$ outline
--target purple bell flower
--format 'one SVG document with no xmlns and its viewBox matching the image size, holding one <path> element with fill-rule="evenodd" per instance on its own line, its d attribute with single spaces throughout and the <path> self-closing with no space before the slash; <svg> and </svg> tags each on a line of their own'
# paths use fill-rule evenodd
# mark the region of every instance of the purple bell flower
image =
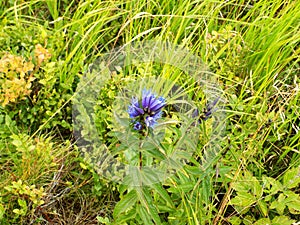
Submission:
<svg viewBox="0 0 300 225">
<path fill-rule="evenodd" d="M 149 90 L 144 89 L 142 93 L 142 98 L 140 103 L 136 97 L 132 97 L 131 103 L 128 108 L 128 111 L 130 118 L 136 118 L 133 128 L 136 130 L 140 130 L 145 126 L 152 128 L 153 128 L 159 118 L 161 117 L 162 113 L 161 109 L 166 105 L 166 101 L 162 96 L 158 97 Z"/>
<path fill-rule="evenodd" d="M 147 112 L 153 114 L 163 108 L 166 104 L 165 100 L 163 97 L 159 97 L 157 98 L 152 92 L 148 90 L 144 90 L 142 96 L 142 106 L 145 112 Z"/>
<path fill-rule="evenodd" d="M 143 115 L 144 113 L 143 109 L 140 108 L 138 100 L 136 97 L 133 97 L 131 101 L 131 105 L 129 105 L 128 110 L 128 111 L 130 118 L 134 118 L 138 116 Z"/>
</svg>

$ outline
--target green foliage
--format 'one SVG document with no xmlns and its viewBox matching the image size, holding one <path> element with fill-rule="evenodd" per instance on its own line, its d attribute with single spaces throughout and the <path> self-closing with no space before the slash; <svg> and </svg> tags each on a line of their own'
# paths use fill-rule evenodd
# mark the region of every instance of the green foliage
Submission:
<svg viewBox="0 0 300 225">
<path fill-rule="evenodd" d="M 20 216 L 25 216 L 29 214 L 33 214 L 37 207 L 44 203 L 43 198 L 45 194 L 43 187 L 37 188 L 35 184 L 37 180 L 44 179 L 49 175 L 48 172 L 57 167 L 57 163 L 55 161 L 55 155 L 52 151 L 53 145 L 50 141 L 50 139 L 41 139 L 31 140 L 28 135 L 21 134 L 17 135 L 13 134 L 11 137 L 12 146 L 3 148 L 1 157 L 6 171 L 3 173 L 1 189 L 2 202 L 5 203 L 5 211 L 8 212 L 2 215 L 7 219 L 11 217 L 15 220 Z M 11 176 L 9 172 L 13 171 L 13 177 L 19 181 L 12 181 L 11 184 L 6 184 L 5 179 Z M 10 215 L 11 211 L 16 215 Z M 26 180 L 26 183 L 22 182 Z"/>
<path fill-rule="evenodd" d="M 11 117 L 16 119 L 17 123 L 21 126 L 25 126 L 29 127 L 33 130 L 39 129 L 52 128 L 58 126 L 67 130 L 71 130 L 70 119 L 71 110 L 68 106 L 64 107 L 71 97 L 72 87 L 59 84 L 59 77 L 56 75 L 62 67 L 62 62 L 47 62 L 52 57 L 48 50 L 37 44 L 31 54 L 35 57 L 29 62 L 25 61 L 22 57 L 9 54 L 4 55 L 0 61 L 0 79 L 1 85 L 0 100 L 3 107 L 3 111 L 8 113 Z M 21 103 L 17 106 L 15 103 Z"/>
<path fill-rule="evenodd" d="M 299 174 L 300 150 L 299 108 L 300 104 L 299 55 L 300 6 L 297 1 L 250 1 L 240 0 L 220 1 L 177 1 L 155 0 L 150 3 L 144 0 L 122 1 L 47 0 L 21 1 L 1 1 L 0 8 L 0 168 L 0 224 L 66 224 L 179 224 L 292 224 L 299 221 Z M 148 187 L 133 187 L 111 183 L 102 177 L 101 171 L 96 171 L 80 157 L 76 144 L 65 144 L 65 139 L 69 139 L 71 130 L 71 102 L 79 80 L 86 74 L 88 64 L 93 63 L 99 56 L 115 47 L 138 41 L 152 39 L 172 42 L 185 47 L 201 57 L 216 76 L 216 82 L 221 85 L 226 103 L 226 134 L 215 142 L 220 146 L 221 152 L 207 152 L 212 120 L 202 125 L 197 150 L 188 164 L 168 180 Z M 195 89 L 182 73 L 171 66 L 148 64 L 118 69 L 105 78 L 108 83 L 101 87 L 94 109 L 97 130 L 88 134 L 110 145 L 113 152 L 120 156 L 119 161 L 133 163 L 135 155 L 125 146 L 120 147 L 113 129 L 114 103 L 123 87 L 134 83 L 140 75 L 168 78 L 187 88 L 189 98 L 200 99 L 197 105 L 201 111 L 205 103 L 202 94 L 193 97 Z M 184 134 L 173 125 L 165 134 L 164 148 L 171 151 L 168 146 Z M 149 148 L 149 156 L 143 163 L 160 162 L 164 156 Z M 167 116 L 171 120 L 178 120 L 178 115 L 174 113 Z M 123 170 L 117 164 L 114 169 L 121 174 Z M 92 117 L 81 117 L 84 122 Z M 145 178 L 152 178 L 146 173 Z"/>
<path fill-rule="evenodd" d="M 295 221 L 284 215 L 288 213 L 295 215 L 300 214 L 300 197 L 296 190 L 299 188 L 300 181 L 299 176 L 299 167 L 295 168 L 292 168 L 286 171 L 284 175 L 279 179 L 263 176 L 261 182 L 248 171 L 244 171 L 243 175 L 241 174 L 237 177 L 235 182 L 233 182 L 232 187 L 236 192 L 232 197 L 229 203 L 234 206 L 237 211 L 240 215 L 239 217 L 248 220 L 255 221 L 256 215 L 261 215 L 266 218 L 258 220 L 255 224 L 261 224 L 264 222 L 272 220 L 272 224 L 279 220 L 279 218 L 285 218 L 286 224 L 291 224 Z M 230 219 L 233 221 L 239 220 L 234 217 Z"/>
<path fill-rule="evenodd" d="M 211 33 L 207 33 L 205 40 L 207 55 L 207 59 L 211 61 L 208 62 L 210 68 L 219 75 L 224 78 L 224 86 L 232 86 L 239 82 L 243 79 L 243 74 L 245 73 L 246 59 L 245 57 L 248 51 L 250 50 L 246 43 L 243 39 L 242 34 L 234 29 L 231 25 L 227 25 L 219 30 L 212 30 Z"/>
<path fill-rule="evenodd" d="M 5 188 L 11 196 L 12 199 L 17 198 L 18 205 L 22 208 L 17 208 L 13 209 L 13 212 L 17 215 L 14 217 L 18 218 L 18 216 L 24 216 L 27 214 L 28 210 L 28 204 L 26 200 L 27 198 L 29 203 L 32 203 L 32 211 L 33 213 L 36 208 L 36 207 L 41 205 L 45 202 L 42 199 L 45 194 L 43 187 L 42 187 L 38 189 L 34 185 L 28 186 L 22 183 L 22 180 L 18 180 L 17 182 L 12 182 L 12 185 L 8 186 L 5 187 Z"/>
</svg>

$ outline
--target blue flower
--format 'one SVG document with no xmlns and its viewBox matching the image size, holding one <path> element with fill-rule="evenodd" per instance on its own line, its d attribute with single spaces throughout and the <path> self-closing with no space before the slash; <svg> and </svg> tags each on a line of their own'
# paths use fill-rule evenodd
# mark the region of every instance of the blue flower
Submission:
<svg viewBox="0 0 300 225">
<path fill-rule="evenodd" d="M 146 116 L 145 121 L 146 126 L 149 127 L 153 128 L 156 123 L 157 123 L 157 119 L 161 118 L 162 112 L 160 111 L 155 114 L 156 115 L 150 116 Z"/>
<path fill-rule="evenodd" d="M 214 112 L 216 112 L 218 108 L 215 107 L 218 102 L 220 99 L 220 97 L 217 97 L 212 103 L 208 104 L 205 111 L 205 115 L 204 120 L 206 120 L 210 118 Z"/>
<path fill-rule="evenodd" d="M 128 111 L 130 118 L 135 118 L 137 119 L 132 122 L 135 122 L 133 126 L 135 130 L 141 130 L 144 126 L 152 128 L 157 123 L 157 119 L 161 118 L 162 112 L 162 108 L 166 105 L 166 101 L 162 96 L 158 97 L 149 90 L 144 90 L 143 89 L 141 102 L 140 103 L 136 97 L 132 97 L 131 103 L 128 108 Z"/>
<path fill-rule="evenodd" d="M 153 115 L 160 110 L 166 105 L 165 99 L 162 97 L 158 97 L 158 98 L 149 90 L 144 90 L 142 94 L 142 106 L 145 112 L 146 112 Z"/>
<path fill-rule="evenodd" d="M 142 128 L 142 124 L 141 123 L 137 121 L 137 122 L 134 123 L 133 128 L 136 130 L 141 130 Z"/>
<path fill-rule="evenodd" d="M 143 115 L 144 113 L 143 109 L 140 108 L 138 100 L 136 97 L 133 97 L 131 101 L 131 105 L 129 105 L 128 110 L 128 111 L 130 118 L 134 118 L 138 116 Z"/>
</svg>

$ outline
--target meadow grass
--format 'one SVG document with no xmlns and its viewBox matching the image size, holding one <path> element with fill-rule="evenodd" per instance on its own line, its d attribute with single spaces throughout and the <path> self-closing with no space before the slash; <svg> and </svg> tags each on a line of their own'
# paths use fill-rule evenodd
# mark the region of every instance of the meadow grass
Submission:
<svg viewBox="0 0 300 225">
<path fill-rule="evenodd" d="M 0 224 L 206 224 L 292 224 L 300 221 L 299 173 L 300 159 L 300 101 L 299 84 L 300 4 L 296 1 L 254 1 L 238 0 L 168 1 L 164 0 L 104 1 L 97 0 L 91 1 L 50 1 L 32 0 L 0 2 L 0 58 L 7 52 L 33 62 L 35 66 L 30 95 L 0 107 L 0 160 L 1 164 L 0 191 Z M 79 81 L 92 63 L 100 56 L 116 47 L 144 40 L 168 41 L 186 48 L 198 55 L 211 71 L 224 93 L 226 118 L 226 131 L 220 142 L 221 150 L 211 158 L 211 164 L 203 171 L 201 161 L 205 142 L 201 143 L 190 164 L 160 185 L 132 190 L 104 178 L 82 159 L 72 133 L 72 114 L 71 101 Z M 99 115 L 110 115 L 106 109 L 114 99 L 117 90 L 124 80 L 134 80 L 134 70 L 155 72 L 156 66 L 150 63 L 145 68 L 129 69 L 121 77 L 115 77 L 101 92 L 104 106 L 99 107 Z M 39 62 L 33 51 L 38 43 L 50 52 L 51 58 Z M 99 119 L 99 138 L 107 139 L 109 121 Z M 162 73 L 165 77 L 182 75 L 171 72 L 173 67 L 163 66 Z M 0 78 L 2 87 L 10 77 L 0 68 Z"/>
</svg>

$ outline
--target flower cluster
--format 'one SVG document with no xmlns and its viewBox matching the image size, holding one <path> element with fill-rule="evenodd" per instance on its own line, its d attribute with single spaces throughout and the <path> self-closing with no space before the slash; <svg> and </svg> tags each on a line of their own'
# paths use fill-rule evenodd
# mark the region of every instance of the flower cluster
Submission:
<svg viewBox="0 0 300 225">
<path fill-rule="evenodd" d="M 141 130 L 146 127 L 154 128 L 152 127 L 157 123 L 157 119 L 161 118 L 162 113 L 162 109 L 166 104 L 166 100 L 162 97 L 158 97 L 149 90 L 144 90 L 142 94 L 142 100 L 140 101 L 135 97 L 132 98 L 131 103 L 128 108 L 128 111 L 130 118 L 133 118 L 133 128 L 136 130 Z"/>
</svg>

